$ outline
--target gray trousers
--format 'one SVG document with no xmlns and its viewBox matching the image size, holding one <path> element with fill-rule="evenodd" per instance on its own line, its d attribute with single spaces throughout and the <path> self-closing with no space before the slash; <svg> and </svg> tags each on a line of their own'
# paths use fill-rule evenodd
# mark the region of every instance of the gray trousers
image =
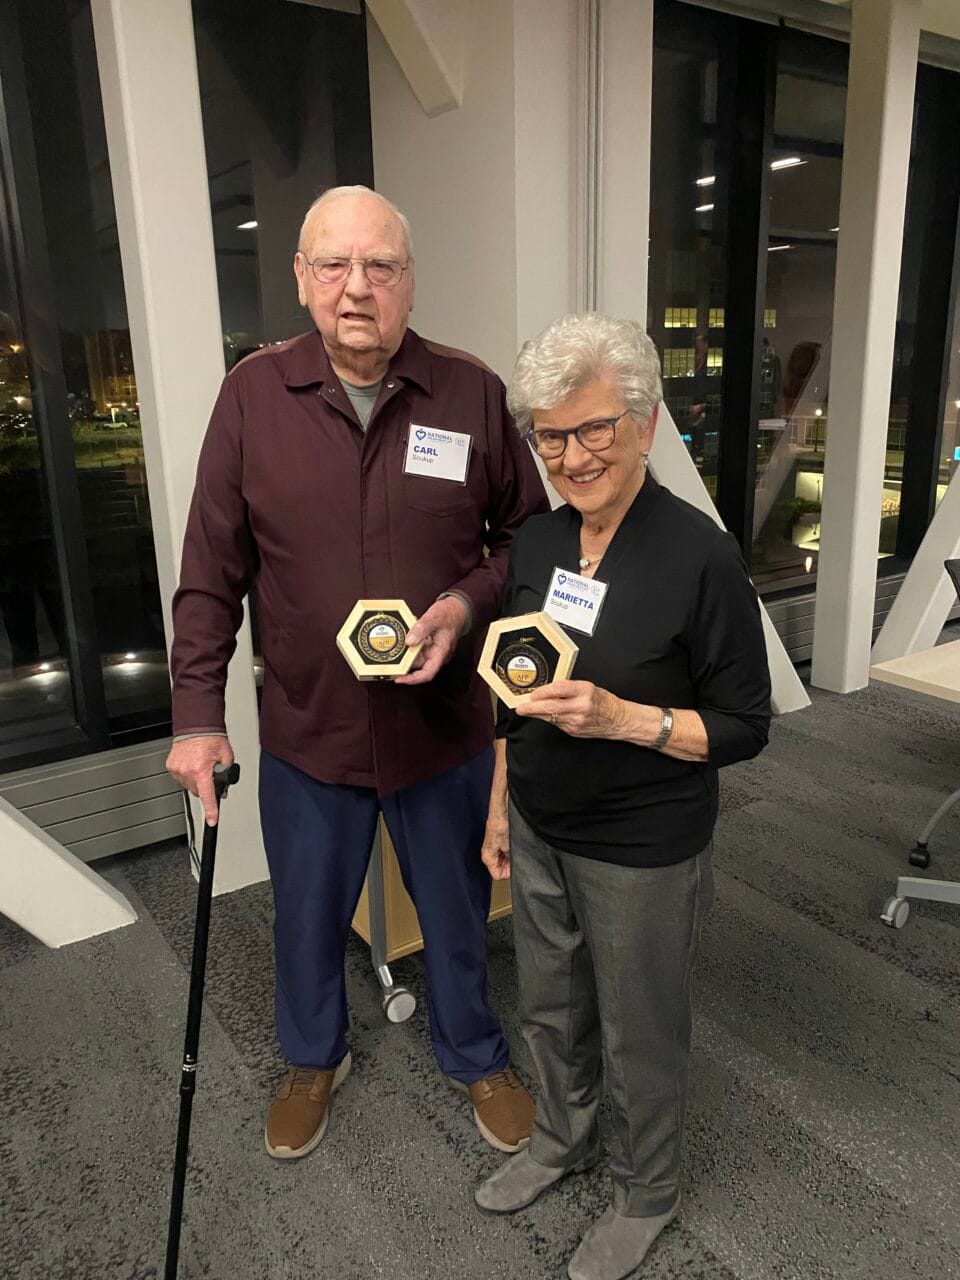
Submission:
<svg viewBox="0 0 960 1280">
<path fill-rule="evenodd" d="M 596 1151 L 603 1059 L 619 1148 L 610 1158 L 614 1209 L 625 1216 L 653 1216 L 670 1210 L 678 1196 L 691 1029 L 690 980 L 703 921 L 714 899 L 711 848 L 680 864 L 654 868 L 625 867 L 564 853 L 538 838 L 511 804 L 510 831 L 514 928 L 523 1030 L 539 1080 L 536 1121 L 529 1151 L 534 1160 L 547 1167 L 569 1169 Z"/>
</svg>

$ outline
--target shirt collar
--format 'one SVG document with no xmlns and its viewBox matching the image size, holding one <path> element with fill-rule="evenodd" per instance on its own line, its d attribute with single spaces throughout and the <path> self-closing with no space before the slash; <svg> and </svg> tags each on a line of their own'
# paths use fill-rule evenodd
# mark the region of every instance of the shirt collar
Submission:
<svg viewBox="0 0 960 1280">
<path fill-rule="evenodd" d="M 284 381 L 288 387 L 303 387 L 338 381 L 319 332 L 314 329 L 291 342 L 285 354 Z M 420 337 L 412 329 L 407 329 L 400 347 L 390 362 L 385 377 L 387 381 L 394 377 L 415 383 L 429 395 L 432 390 L 432 382 L 429 353 Z"/>
</svg>

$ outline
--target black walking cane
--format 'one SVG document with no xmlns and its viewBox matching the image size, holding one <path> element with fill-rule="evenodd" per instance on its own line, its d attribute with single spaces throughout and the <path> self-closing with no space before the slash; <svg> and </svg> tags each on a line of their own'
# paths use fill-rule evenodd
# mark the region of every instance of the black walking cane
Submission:
<svg viewBox="0 0 960 1280">
<path fill-rule="evenodd" d="M 176 1280 L 177 1276 L 187 1158 L 198 1057 L 201 1018 L 218 825 L 205 825 L 199 871 L 199 882 L 183 1060 L 180 1085 L 180 1107 L 170 1212 L 164 1280 Z M 217 764 L 213 773 L 219 820 L 219 805 L 229 786 L 238 782 L 241 767 L 235 763 L 230 765 Z"/>
</svg>

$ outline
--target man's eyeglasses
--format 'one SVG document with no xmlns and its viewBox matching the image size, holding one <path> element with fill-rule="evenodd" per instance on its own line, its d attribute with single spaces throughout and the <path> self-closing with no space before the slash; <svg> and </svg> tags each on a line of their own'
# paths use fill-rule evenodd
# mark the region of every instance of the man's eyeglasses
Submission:
<svg viewBox="0 0 960 1280">
<path fill-rule="evenodd" d="M 343 257 L 318 257 L 312 261 L 302 254 L 304 262 L 309 266 L 316 281 L 322 284 L 335 284 L 343 282 L 349 275 L 354 263 L 360 263 L 365 278 L 372 285 L 380 287 L 394 287 L 398 285 L 409 265 L 387 259 L 355 259 Z"/>
<path fill-rule="evenodd" d="M 615 418 L 591 420 L 576 427 L 564 430 L 551 428 L 533 429 L 523 433 L 533 452 L 546 459 L 557 459 L 564 455 L 570 437 L 575 436 L 579 444 L 588 452 L 596 453 L 610 447 L 614 442 L 617 423 L 630 412 L 626 410 Z"/>
</svg>

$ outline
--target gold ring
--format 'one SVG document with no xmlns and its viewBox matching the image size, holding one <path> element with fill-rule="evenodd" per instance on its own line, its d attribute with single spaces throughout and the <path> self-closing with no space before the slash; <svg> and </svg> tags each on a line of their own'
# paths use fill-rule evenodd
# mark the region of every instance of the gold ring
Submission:
<svg viewBox="0 0 960 1280">
<path fill-rule="evenodd" d="M 558 720 L 558 713 L 552 713 L 550 718 L 552 723 L 556 724 Z"/>
</svg>

